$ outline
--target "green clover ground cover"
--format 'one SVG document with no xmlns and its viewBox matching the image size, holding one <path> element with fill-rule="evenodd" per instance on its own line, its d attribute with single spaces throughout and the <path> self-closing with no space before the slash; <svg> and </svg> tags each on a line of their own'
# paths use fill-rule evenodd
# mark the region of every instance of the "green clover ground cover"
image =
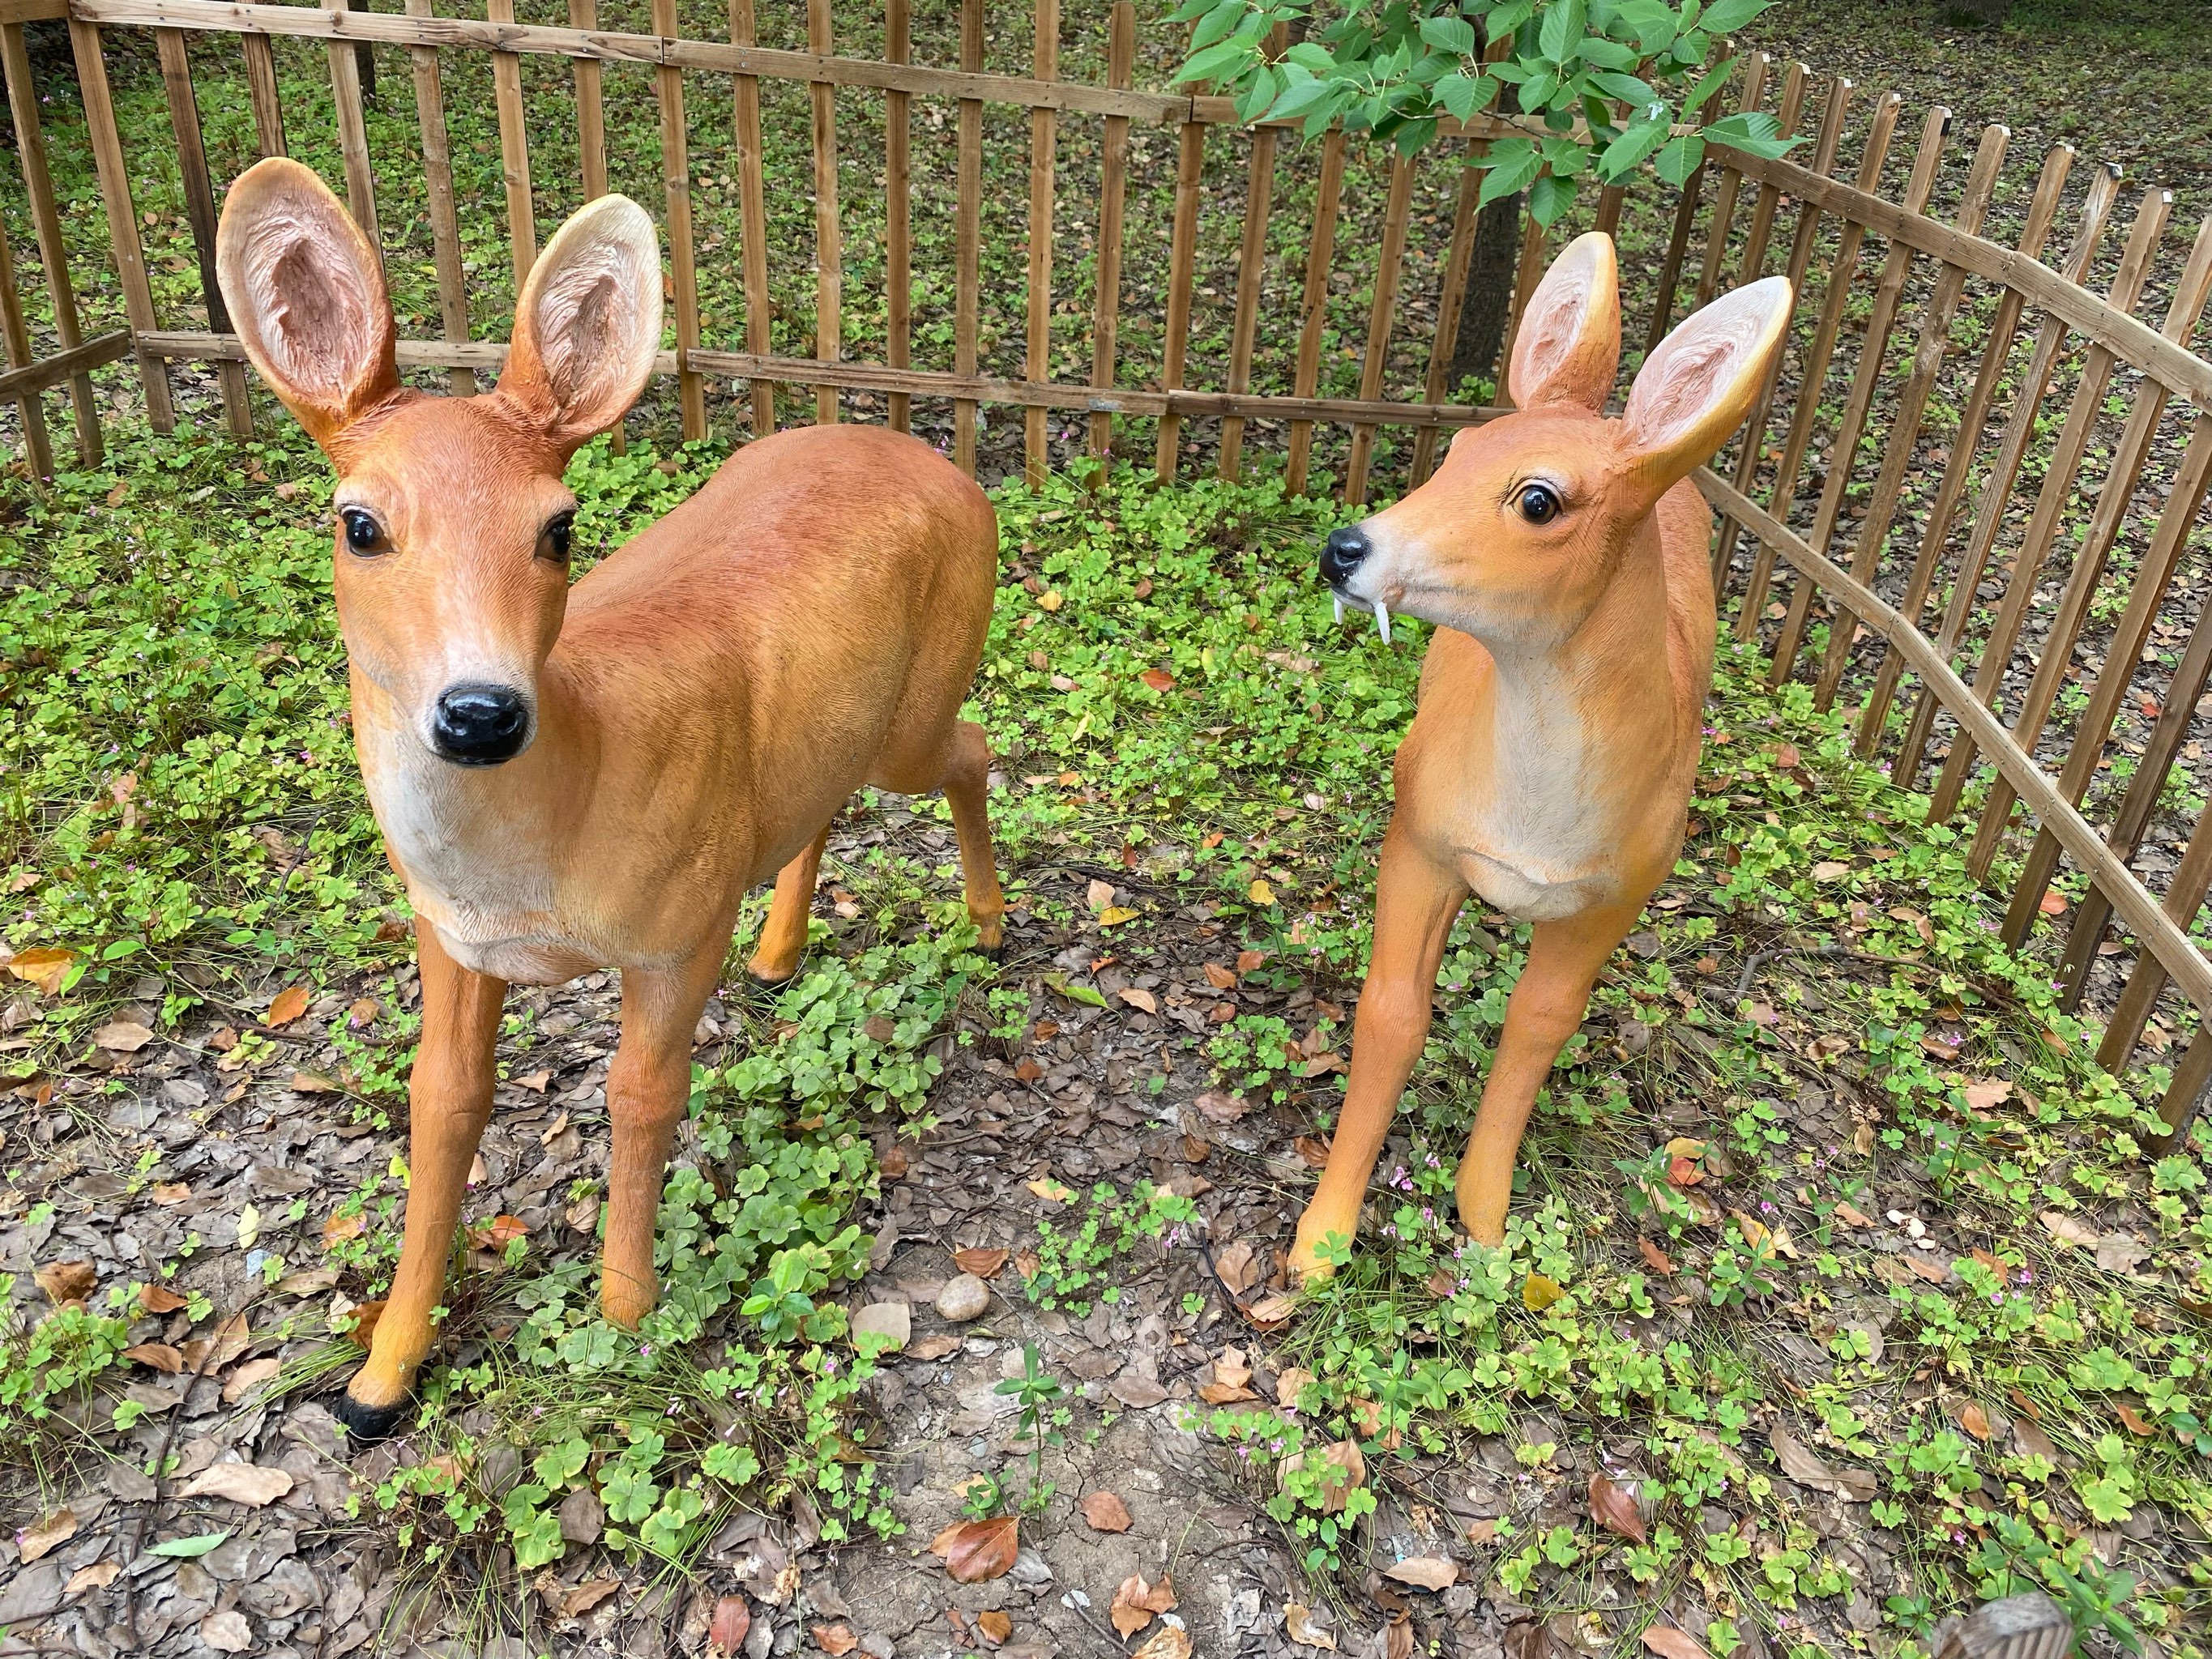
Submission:
<svg viewBox="0 0 2212 1659">
<path fill-rule="evenodd" d="M 1601 1446 L 1640 1513 L 1639 1537 L 1574 1512 L 1506 1516 L 1478 1549 L 1490 1594 L 1571 1614 L 1693 1586 L 1721 1655 L 1757 1628 L 1785 1648 L 1820 1650 L 1863 1564 L 1814 1513 L 1808 1479 L 1849 1491 L 1906 1588 L 1877 1608 L 1882 1642 L 1925 1643 L 1941 1615 L 2028 1581 L 2051 1587 L 2084 1624 L 2198 1651 L 2208 1596 L 2204 1309 L 2212 1297 L 2203 1138 L 2160 1158 L 2146 1149 L 2159 1070 L 2121 1085 L 2085 1063 L 2092 1034 L 2053 1007 L 2045 965 L 2005 952 L 1950 833 L 1919 827 L 1920 802 L 1850 758 L 1843 726 L 1723 654 L 1690 847 L 1607 981 L 1534 1121 L 1506 1247 L 1486 1252 L 1452 1237 L 1449 1181 L 1526 942 L 1525 929 L 1470 908 L 1447 954 L 1438 1018 L 1357 1256 L 1269 1341 L 1305 1378 L 1287 1401 L 1218 1409 L 1201 1426 L 1254 1462 L 1253 1492 L 1323 1580 L 1365 1571 L 1364 1495 L 1330 1489 L 1313 1451 L 1352 1439 L 1378 1485 L 1503 1442 L 1533 1488 L 1557 1485 L 1559 1460 Z M 923 1132 L 942 1054 L 1006 1024 L 1028 992 L 968 951 L 951 866 L 884 851 L 847 872 L 866 919 L 780 994 L 744 1004 L 737 1058 L 696 1078 L 697 1158 L 672 1173 L 661 1216 L 665 1302 L 635 1340 L 597 1319 L 590 1265 L 516 1238 L 455 1283 L 453 1318 L 471 1340 L 426 1376 L 430 1445 L 363 1498 L 420 1573 L 467 1559 L 525 1575 L 560 1555 L 559 1505 L 588 1484 L 621 1551 L 677 1571 L 733 1506 L 800 1491 L 850 1536 L 897 1527 L 853 1408 L 872 1362 L 841 1340 L 888 1135 Z M 115 445 L 111 468 L 10 494 L 0 525 L 0 941 L 74 953 L 56 996 L 18 991 L 8 1067 L 64 1069 L 134 980 L 163 976 L 165 1030 L 248 1000 L 279 968 L 374 984 L 404 959 L 398 914 L 347 747 L 342 654 L 327 600 L 327 469 L 292 434 L 255 448 L 148 437 Z M 1069 482 L 1000 491 L 1005 580 L 975 702 L 1009 774 L 994 805 L 1018 929 L 1071 920 L 1023 867 L 1085 861 L 1138 870 L 1156 894 L 1115 923 L 1115 949 L 1138 952 L 1169 905 L 1203 901 L 1274 974 L 1342 999 L 1358 989 L 1393 748 L 1412 711 L 1422 629 L 1394 649 L 1334 621 L 1310 560 L 1338 509 L 1260 483 L 1163 489 L 1125 475 L 1095 498 Z M 0 1373 L 0 1431 L 48 1466 L 98 1445 L 133 1324 L 122 1294 L 106 1307 L 13 1321 Z M 579 550 L 610 548 L 697 484 L 718 455 L 599 447 L 578 459 Z M 1285 1140 L 1334 1108 L 1281 1021 L 1243 1013 L 1209 1039 L 1221 1082 L 1268 1108 Z M 1030 1285 L 1038 1304 L 1112 1290 L 1120 1247 L 1164 1218 L 1145 1197 L 1057 1227 Z M 395 1165 L 344 1200 L 378 1225 L 331 1239 L 327 1259 L 363 1297 L 380 1292 L 405 1172 Z M 406 1067 L 404 1048 L 360 1068 L 361 1110 L 388 1113 Z M 2083 1244 L 2130 1227 L 2150 1255 L 2142 1276 L 2097 1267 Z M 1942 1241 L 1885 1249 L 1893 1211 Z"/>
</svg>

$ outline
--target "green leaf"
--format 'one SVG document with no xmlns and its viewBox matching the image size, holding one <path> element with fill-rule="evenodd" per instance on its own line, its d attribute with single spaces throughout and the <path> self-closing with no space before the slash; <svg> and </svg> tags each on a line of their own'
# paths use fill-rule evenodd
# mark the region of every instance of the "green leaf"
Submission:
<svg viewBox="0 0 2212 1659">
<path fill-rule="evenodd" d="M 1603 92 L 1635 109 L 1639 109 L 1656 100 L 1658 94 L 1648 82 L 1636 76 L 1608 72 L 1599 72 L 1591 76 L 1592 82 Z"/>
<path fill-rule="evenodd" d="M 1061 975 L 1049 975 L 1043 979 L 1046 986 L 1069 1001 L 1103 1009 L 1108 1006 L 1103 995 L 1092 987 L 1071 983 Z"/>
<path fill-rule="evenodd" d="M 1682 103 L 1682 115 L 1685 120 L 1725 85 L 1738 59 L 1732 58 L 1723 60 L 1698 81 Z"/>
<path fill-rule="evenodd" d="M 1491 40 L 1497 40 L 1518 32 L 1535 13 L 1536 0 L 1508 0 L 1506 3 L 1493 9 L 1486 20 L 1486 32 Z"/>
<path fill-rule="evenodd" d="M 1541 161 L 1531 141 L 1524 139 L 1503 139 L 1492 146 L 1477 205 L 1484 206 L 1527 188 L 1540 170 Z"/>
<path fill-rule="evenodd" d="M 1282 62 L 1286 64 L 1293 64 L 1317 75 L 1328 74 L 1336 67 L 1336 60 L 1325 47 L 1310 40 L 1291 46 L 1284 55 Z"/>
<path fill-rule="evenodd" d="M 1328 106 L 1325 113 L 1334 114 L 1334 100 L 1339 96 L 1339 89 L 1334 82 L 1315 79 L 1308 79 L 1293 82 L 1282 91 L 1267 113 L 1273 118 L 1287 120 L 1306 117 Z"/>
<path fill-rule="evenodd" d="M 1175 78 L 1177 82 L 1226 81 L 1235 79 L 1256 55 L 1250 45 L 1240 40 L 1231 40 L 1194 54 L 1177 72 Z"/>
<path fill-rule="evenodd" d="M 1407 121 L 1393 135 L 1395 145 L 1401 155 L 1409 158 L 1418 154 L 1434 135 L 1437 124 L 1433 118 Z"/>
<path fill-rule="evenodd" d="M 1572 61 L 1574 52 L 1587 31 L 1587 15 L 1584 0 L 1554 0 L 1544 15 L 1538 42 L 1544 57 L 1554 64 L 1565 64 Z"/>
<path fill-rule="evenodd" d="M 1216 5 L 1218 0 L 1186 0 L 1184 3 L 1170 15 L 1169 21 L 1174 22 L 1189 22 L 1202 17 Z"/>
<path fill-rule="evenodd" d="M 1220 0 L 1198 23 L 1191 37 L 1191 50 L 1195 53 L 1226 38 L 1246 16 L 1244 0 Z"/>
<path fill-rule="evenodd" d="M 1614 139 L 1601 155 L 1596 167 L 1600 178 L 1610 184 L 1626 176 L 1668 140 L 1671 125 L 1663 119 L 1635 122 Z"/>
<path fill-rule="evenodd" d="M 1547 173 L 1535 180 L 1529 191 L 1529 210 L 1539 224 L 1547 228 L 1559 218 L 1572 204 L 1577 189 L 1572 181 Z"/>
<path fill-rule="evenodd" d="M 1698 27 L 1709 33 L 1728 33 L 1740 29 L 1770 8 L 1773 0 L 1714 0 L 1698 20 Z"/>
<path fill-rule="evenodd" d="M 149 1553 L 175 1559 L 195 1559 L 209 1553 L 226 1541 L 231 1535 L 230 1528 L 214 1533 L 169 1540 L 149 1546 Z"/>
<path fill-rule="evenodd" d="M 1705 142 L 1697 135 L 1684 135 L 1675 138 L 1659 152 L 1654 161 L 1655 171 L 1663 181 L 1678 188 L 1683 187 L 1704 159 Z"/>
<path fill-rule="evenodd" d="M 1457 73 L 1439 81 L 1432 91 L 1436 101 L 1456 119 L 1463 123 L 1472 118 L 1478 110 L 1488 102 L 1493 87 L 1487 78 Z"/>
<path fill-rule="evenodd" d="M 1239 97 L 1237 106 L 1239 119 L 1249 123 L 1261 119 L 1267 114 L 1279 89 L 1279 81 L 1271 68 L 1263 64 L 1254 71 L 1250 83 Z"/>
<path fill-rule="evenodd" d="M 1784 154 L 1799 140 L 1780 137 L 1778 124 L 1772 115 L 1763 111 L 1734 114 L 1709 125 L 1704 131 L 1710 141 L 1772 160 Z"/>
<path fill-rule="evenodd" d="M 1478 36 L 1473 25 L 1459 16 L 1441 15 L 1425 18 L 1419 27 L 1419 35 L 1423 41 L 1437 51 L 1462 58 L 1474 55 L 1478 49 Z"/>
</svg>

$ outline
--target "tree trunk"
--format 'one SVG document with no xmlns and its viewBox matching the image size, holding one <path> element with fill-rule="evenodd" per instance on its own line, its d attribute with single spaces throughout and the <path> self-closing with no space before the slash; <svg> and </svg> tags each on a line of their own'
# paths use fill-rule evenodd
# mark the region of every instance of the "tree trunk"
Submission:
<svg viewBox="0 0 2212 1659">
<path fill-rule="evenodd" d="M 364 109 L 374 105 L 376 94 L 376 71 L 372 49 L 366 42 L 355 46 L 357 73 Z M 348 11 L 364 12 L 370 10 L 368 0 L 344 0 Z"/>
<path fill-rule="evenodd" d="M 1522 231 L 1522 195 L 1516 194 L 1496 200 L 1482 209 L 1478 216 L 1465 295 L 1448 373 L 1448 398 L 1467 377 L 1502 380 L 1504 368 L 1498 362 L 1512 301 Z"/>
</svg>

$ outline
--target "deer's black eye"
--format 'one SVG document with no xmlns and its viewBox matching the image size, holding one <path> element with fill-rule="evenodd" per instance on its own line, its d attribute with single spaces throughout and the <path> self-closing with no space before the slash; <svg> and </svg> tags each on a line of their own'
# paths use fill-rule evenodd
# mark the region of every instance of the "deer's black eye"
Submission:
<svg viewBox="0 0 2212 1659">
<path fill-rule="evenodd" d="M 364 509 L 351 507 L 342 510 L 341 516 L 347 546 L 352 551 L 360 556 L 371 556 L 387 550 L 383 532 L 374 517 Z"/>
<path fill-rule="evenodd" d="M 1559 499 L 1551 488 L 1542 483 L 1530 483 L 1523 488 L 1518 501 L 1519 512 L 1526 520 L 1535 525 L 1545 525 L 1556 517 L 1561 509 Z"/>
<path fill-rule="evenodd" d="M 545 556 L 556 562 L 566 564 L 570 558 L 574 513 L 565 513 L 556 517 L 546 527 L 544 533 Z"/>
</svg>

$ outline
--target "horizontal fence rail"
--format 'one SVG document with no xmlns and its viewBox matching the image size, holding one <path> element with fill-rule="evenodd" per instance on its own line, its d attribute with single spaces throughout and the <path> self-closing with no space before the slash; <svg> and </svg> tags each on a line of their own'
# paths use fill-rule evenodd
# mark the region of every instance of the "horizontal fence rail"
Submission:
<svg viewBox="0 0 2212 1659">
<path fill-rule="evenodd" d="M 1850 709 L 1855 746 L 1957 829 L 1974 877 L 2008 884 L 2007 941 L 2050 953 L 2064 1002 L 2105 1014 L 2104 1063 L 2169 1066 L 2163 1114 L 2179 1126 L 2212 1080 L 2212 962 L 2197 939 L 2212 868 L 2212 579 L 2198 538 L 2212 477 L 2212 363 L 2191 348 L 2212 292 L 2212 227 L 2180 235 L 2171 197 L 2057 149 L 2008 172 L 2008 132 L 1958 133 L 1950 117 L 1747 52 L 1719 110 L 1769 111 L 1801 146 L 1782 161 L 1716 148 L 1679 192 L 1644 178 L 1595 193 L 1562 225 L 1490 225 L 1477 204 L 1488 145 L 1522 129 L 1492 112 L 1447 128 L 1413 160 L 1349 136 L 1240 126 L 1228 100 L 1143 88 L 1133 7 L 1064 21 L 1057 0 L 1032 0 L 1018 41 L 989 35 L 981 0 L 915 17 L 908 0 L 883 0 L 864 54 L 848 30 L 858 7 L 793 0 L 771 20 L 805 46 L 763 45 L 754 0 L 729 0 L 726 40 L 683 33 L 675 1 L 567 0 L 565 23 L 518 21 L 514 0 L 482 0 L 483 15 L 217 0 L 0 0 L 0 41 L 39 274 L 0 234 L 1 394 L 33 472 L 54 468 L 45 398 L 66 390 L 82 459 L 100 453 L 94 373 L 129 358 L 155 429 L 174 424 L 173 377 L 240 434 L 255 417 L 211 266 L 220 191 L 193 78 L 217 40 L 250 89 L 253 155 L 287 154 L 311 138 L 357 222 L 418 297 L 399 364 L 465 394 L 497 377 L 507 348 L 483 335 L 486 283 L 520 285 L 550 226 L 544 204 L 627 189 L 657 214 L 668 256 L 671 337 L 655 367 L 687 439 L 723 419 L 756 437 L 793 420 L 878 419 L 935 436 L 959 465 L 1025 475 L 1123 458 L 1170 480 L 1199 465 L 1234 479 L 1261 448 L 1282 452 L 1286 487 L 1361 500 L 1427 477 L 1441 434 L 1507 412 L 1480 398 L 1490 366 L 1462 362 L 1462 319 L 1502 308 L 1502 362 L 1529 294 L 1566 236 L 1595 225 L 1623 239 L 1624 339 L 1646 350 L 1715 294 L 1779 271 L 1799 295 L 1784 350 L 1743 429 L 1696 479 L 1720 521 L 1712 556 L 1725 626 L 1762 653 L 1772 684 L 1802 681 L 1818 708 Z M 111 248 L 94 328 L 72 283 L 23 26 L 66 17 Z M 154 281 L 132 188 L 149 144 L 176 167 L 188 231 L 157 232 L 161 272 L 198 272 L 191 300 Z M 167 134 L 121 131 L 103 31 L 147 40 L 160 67 Z M 497 134 L 491 188 L 447 121 L 459 95 L 483 97 L 466 132 Z M 380 110 L 414 108 L 404 144 L 364 118 L 363 80 L 382 63 Z M 611 139 L 613 114 L 641 115 L 656 155 L 631 155 Z M 316 62 L 313 131 L 281 67 Z M 1068 26 L 1085 29 L 1094 82 L 1066 72 Z"/>
</svg>

